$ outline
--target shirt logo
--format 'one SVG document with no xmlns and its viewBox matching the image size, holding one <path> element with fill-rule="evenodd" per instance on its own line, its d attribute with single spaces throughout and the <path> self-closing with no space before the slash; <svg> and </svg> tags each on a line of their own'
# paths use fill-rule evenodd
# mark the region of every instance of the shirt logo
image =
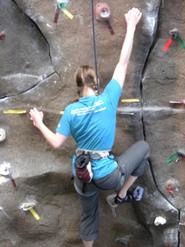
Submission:
<svg viewBox="0 0 185 247">
<path fill-rule="evenodd" d="M 86 115 L 93 112 L 98 112 L 103 111 L 107 109 L 105 105 L 104 106 L 105 102 L 103 100 L 99 100 L 97 101 L 91 106 L 79 108 L 71 110 L 71 115 L 75 115 L 79 116 Z"/>
</svg>

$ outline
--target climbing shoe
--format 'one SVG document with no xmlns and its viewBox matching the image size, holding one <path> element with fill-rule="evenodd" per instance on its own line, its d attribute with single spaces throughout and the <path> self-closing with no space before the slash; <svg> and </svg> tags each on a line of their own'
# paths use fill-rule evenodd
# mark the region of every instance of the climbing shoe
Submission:
<svg viewBox="0 0 185 247">
<path fill-rule="evenodd" d="M 144 188 L 140 186 L 137 186 L 133 191 L 132 193 L 134 198 L 135 198 L 135 201 L 141 201 L 143 199 L 144 193 Z"/>
<path fill-rule="evenodd" d="M 140 186 L 138 186 L 132 191 L 128 191 L 125 197 L 123 198 L 122 198 L 115 194 L 110 194 L 112 195 L 107 196 L 106 200 L 109 205 L 110 206 L 114 217 L 116 217 L 116 210 L 118 206 L 119 205 L 123 203 L 129 203 L 141 201 L 143 197 L 144 193 L 144 188 Z"/>
<path fill-rule="evenodd" d="M 123 198 L 122 198 L 119 196 L 115 194 L 109 195 L 107 198 L 107 202 L 111 207 L 115 208 L 120 204 L 124 203 L 128 203 L 132 202 L 141 201 L 143 197 L 144 192 L 144 188 L 140 186 L 138 186 L 132 191 L 128 191 L 125 197 Z"/>
<path fill-rule="evenodd" d="M 134 202 L 141 201 L 141 200 L 143 197 L 144 192 L 144 188 L 140 187 L 142 186 L 138 186 L 132 191 L 128 191 L 125 197 L 123 198 L 121 198 L 121 197 L 117 195 L 114 200 L 115 200 L 115 204 L 119 204 L 117 205 L 124 203 L 129 203 Z"/>
</svg>

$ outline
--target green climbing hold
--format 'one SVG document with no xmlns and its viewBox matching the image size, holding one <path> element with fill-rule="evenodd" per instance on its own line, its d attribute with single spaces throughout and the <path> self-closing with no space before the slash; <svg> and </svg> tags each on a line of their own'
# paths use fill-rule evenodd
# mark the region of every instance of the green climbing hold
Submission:
<svg viewBox="0 0 185 247">
<path fill-rule="evenodd" d="M 69 0 L 58 0 L 57 3 L 57 5 L 60 9 L 65 8 L 66 8 L 69 2 Z"/>
</svg>

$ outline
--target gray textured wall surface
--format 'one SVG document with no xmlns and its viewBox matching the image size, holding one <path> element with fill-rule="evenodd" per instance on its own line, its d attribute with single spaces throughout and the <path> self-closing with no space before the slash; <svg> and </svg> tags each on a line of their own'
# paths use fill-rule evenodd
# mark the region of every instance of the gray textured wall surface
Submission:
<svg viewBox="0 0 185 247">
<path fill-rule="evenodd" d="M 107 0 L 112 12 L 111 23 L 115 33 L 111 35 L 106 25 L 92 18 L 92 6 L 101 1 L 84 0 L 70 1 L 68 9 L 75 17 L 71 20 L 61 13 L 57 24 L 53 22 L 56 4 L 55 0 L 0 0 L 0 32 L 5 31 L 6 37 L 0 40 L 0 129 L 6 130 L 6 139 L 0 143 L 0 165 L 5 162 L 10 163 L 13 170 L 13 176 L 17 185 L 16 190 L 10 180 L 0 176 L 0 247 L 62 247 L 82 246 L 79 237 L 79 223 L 80 205 L 78 197 L 74 190 L 71 178 L 71 158 L 75 149 L 75 143 L 70 138 L 65 145 L 57 151 L 52 149 L 37 130 L 32 126 L 28 114 L 30 107 L 36 106 L 45 112 L 45 123 L 54 131 L 60 116 L 60 112 L 76 94 L 76 89 L 74 83 L 74 72 L 79 65 L 88 64 L 96 68 L 101 90 L 111 78 L 114 67 L 118 59 L 126 28 L 124 20 L 124 13 L 133 6 L 141 9 L 143 16 L 136 32 L 134 45 L 125 86 L 122 98 L 140 98 L 140 103 L 124 104 L 119 102 L 116 138 L 113 152 L 118 155 L 128 148 L 132 143 L 143 138 L 150 143 L 151 150 L 150 167 L 142 178 L 137 182 L 145 188 L 144 200 L 136 205 L 129 204 L 122 206 L 118 209 L 118 216 L 114 219 L 105 199 L 107 192 L 102 194 L 100 204 L 100 236 L 95 246 L 114 247 L 118 246 L 147 247 L 181 247 L 185 245 L 184 232 L 185 218 L 184 197 L 185 193 L 184 166 L 184 160 L 175 161 L 168 164 L 164 162 L 172 153 L 184 148 L 184 106 L 175 107 L 169 104 L 169 100 L 179 100 L 184 98 L 184 89 L 185 67 L 184 60 L 185 50 L 174 41 L 167 52 L 163 52 L 163 47 L 169 38 L 169 29 L 178 28 L 180 36 L 185 39 L 184 23 L 185 19 L 185 1 L 135 0 L 129 1 L 117 0 L 113 1 Z M 37 201 L 35 209 L 41 218 L 38 222 L 29 212 L 25 212 L 19 208 L 20 204 L 30 198 Z M 26 114 L 3 114 L 7 109 L 26 109 Z M 166 219 L 166 224 L 157 226 L 153 223 L 158 215 Z M 166 188 L 170 183 L 174 193 L 169 193 Z M 93 36 L 93 23 L 95 30 L 95 36 Z"/>
</svg>

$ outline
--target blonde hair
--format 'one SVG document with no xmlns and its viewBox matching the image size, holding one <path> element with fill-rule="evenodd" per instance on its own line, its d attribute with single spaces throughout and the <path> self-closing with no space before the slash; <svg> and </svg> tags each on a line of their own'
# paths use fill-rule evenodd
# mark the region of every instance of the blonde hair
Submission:
<svg viewBox="0 0 185 247">
<path fill-rule="evenodd" d="M 94 90 L 98 89 L 97 88 L 97 83 L 96 74 L 94 70 L 91 66 L 87 65 L 83 65 L 78 68 L 75 74 L 75 78 L 78 89 L 78 93 L 80 97 L 82 92 L 84 86 L 86 86 Z"/>
</svg>

